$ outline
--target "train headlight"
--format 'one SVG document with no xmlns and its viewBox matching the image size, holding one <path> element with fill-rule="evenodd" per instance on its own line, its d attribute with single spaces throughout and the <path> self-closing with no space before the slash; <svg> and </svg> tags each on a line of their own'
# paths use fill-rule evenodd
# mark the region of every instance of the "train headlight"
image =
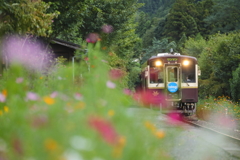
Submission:
<svg viewBox="0 0 240 160">
<path fill-rule="evenodd" d="M 183 65 L 186 66 L 188 66 L 190 62 L 188 60 L 184 60 L 186 61 L 183 61 Z"/>
<path fill-rule="evenodd" d="M 162 62 L 160 61 L 156 61 L 155 64 L 157 66 L 161 66 L 162 64 Z"/>
</svg>

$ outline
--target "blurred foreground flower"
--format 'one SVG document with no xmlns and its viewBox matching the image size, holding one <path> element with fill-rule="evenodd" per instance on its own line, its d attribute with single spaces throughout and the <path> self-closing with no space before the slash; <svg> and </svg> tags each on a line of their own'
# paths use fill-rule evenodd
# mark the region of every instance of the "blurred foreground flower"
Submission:
<svg viewBox="0 0 240 160">
<path fill-rule="evenodd" d="M 110 25 L 103 25 L 102 27 L 102 31 L 105 33 L 109 33 L 113 32 L 113 27 Z"/>
<path fill-rule="evenodd" d="M 40 128 L 46 126 L 46 125 L 48 122 L 48 117 L 45 115 L 39 115 L 35 117 L 32 119 L 32 126 L 36 128 Z"/>
<path fill-rule="evenodd" d="M 6 96 L 0 93 L 0 102 L 5 102 L 6 98 Z"/>
<path fill-rule="evenodd" d="M 12 146 L 15 152 L 16 154 L 17 152 L 17 154 L 22 156 L 24 151 L 23 150 L 22 141 L 18 138 L 14 138 L 12 142 Z"/>
<path fill-rule="evenodd" d="M 153 135 L 160 139 L 165 137 L 165 133 L 163 131 L 159 130 L 158 131 L 156 127 L 155 126 L 155 125 L 148 121 L 147 120 L 144 124 L 147 129 L 150 130 Z"/>
<path fill-rule="evenodd" d="M 92 33 L 88 34 L 88 35 L 86 39 L 87 42 L 90 43 L 95 43 L 100 39 L 98 34 L 96 33 Z"/>
<path fill-rule="evenodd" d="M 3 108 L 4 112 L 8 113 L 9 112 L 9 108 L 7 106 L 3 106 L 5 107 Z"/>
<path fill-rule="evenodd" d="M 45 68 L 50 61 L 50 51 L 46 49 L 46 46 L 40 44 L 42 43 L 34 41 L 29 37 L 28 36 L 22 37 L 17 36 L 13 36 L 11 37 L 10 37 L 4 41 L 3 50 L 3 58 L 9 61 L 10 64 L 19 64 L 26 67 L 27 69 L 31 70 L 40 71 Z"/>
<path fill-rule="evenodd" d="M 112 145 L 113 145 L 117 144 L 118 140 L 118 135 L 111 123 L 104 119 L 100 117 L 90 117 L 88 120 L 89 125 L 99 133 L 106 142 Z"/>
<path fill-rule="evenodd" d="M 27 92 L 26 99 L 26 101 L 31 100 L 31 101 L 35 101 L 39 99 L 39 97 L 36 93 L 32 92 Z"/>
<path fill-rule="evenodd" d="M 112 88 L 112 89 L 116 87 L 116 84 L 110 81 L 108 81 L 107 80 L 106 85 L 108 88 Z"/>
<path fill-rule="evenodd" d="M 76 100 L 82 100 L 83 96 L 79 93 L 75 93 L 74 96 Z"/>
<path fill-rule="evenodd" d="M 16 83 L 22 83 L 24 79 L 25 78 L 20 77 L 16 79 Z"/>
<path fill-rule="evenodd" d="M 148 90 L 150 91 L 142 91 L 136 92 L 133 96 L 133 98 L 143 106 L 146 107 L 154 106 L 156 107 L 160 107 L 160 103 L 163 107 L 167 105 L 166 104 L 165 98 L 162 94 L 157 91 L 152 91 Z"/>
<path fill-rule="evenodd" d="M 183 115 L 180 113 L 175 112 L 171 112 L 169 113 L 168 114 L 168 123 L 174 125 L 181 125 L 183 122 Z"/>
<path fill-rule="evenodd" d="M 57 142 L 53 139 L 49 138 L 50 139 L 46 139 L 44 142 L 44 145 L 47 150 L 51 152 L 54 151 L 56 151 L 58 148 L 59 147 Z"/>
<path fill-rule="evenodd" d="M 49 105 L 53 105 L 55 102 L 56 101 L 52 98 L 47 96 L 43 98 L 45 103 Z"/>
<path fill-rule="evenodd" d="M 119 69 L 112 69 L 109 71 L 109 75 L 111 79 L 116 80 L 122 78 L 124 75 L 123 71 Z"/>
</svg>

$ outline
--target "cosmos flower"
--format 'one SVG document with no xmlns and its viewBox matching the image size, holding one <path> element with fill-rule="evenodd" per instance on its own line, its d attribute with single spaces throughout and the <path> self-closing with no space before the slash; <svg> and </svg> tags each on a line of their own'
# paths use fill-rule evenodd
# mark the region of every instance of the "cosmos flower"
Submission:
<svg viewBox="0 0 240 160">
<path fill-rule="evenodd" d="M 116 80 L 122 78 L 124 76 L 124 72 L 122 70 L 118 69 L 112 69 L 109 71 L 109 75 L 111 79 Z"/>
<path fill-rule="evenodd" d="M 56 98 L 58 96 L 58 92 L 56 91 L 55 91 L 51 93 L 50 97 L 52 98 Z"/>
<path fill-rule="evenodd" d="M 167 122 L 170 124 L 174 125 L 178 125 L 182 124 L 183 118 L 182 114 L 175 112 L 170 112 L 169 114 L 168 112 L 168 117 Z"/>
<path fill-rule="evenodd" d="M 5 102 L 6 98 L 6 96 L 4 94 L 0 93 L 0 102 Z"/>
<path fill-rule="evenodd" d="M 160 103 L 163 107 L 166 106 L 166 103 L 164 95 L 158 91 L 154 91 L 148 90 L 146 91 L 140 91 L 136 92 L 133 96 L 133 98 L 143 106 L 145 107 L 154 106 L 159 107 L 160 105 Z"/>
<path fill-rule="evenodd" d="M 38 42 L 33 42 L 30 37 L 26 36 L 25 37 L 15 36 L 10 36 L 12 37 L 8 37 L 8 39 L 3 42 L 4 45 L 3 50 L 5 50 L 4 54 L 4 58 L 6 57 L 10 64 L 16 64 L 21 65 L 30 70 L 40 71 L 44 68 L 45 68 L 51 58 L 49 53 L 51 53 L 48 49 L 47 51 L 45 47 Z"/>
<path fill-rule="evenodd" d="M 24 153 L 23 148 L 22 141 L 18 138 L 14 138 L 12 141 L 12 146 L 16 154 L 17 153 L 19 155 L 23 155 L 23 151 Z"/>
<path fill-rule="evenodd" d="M 22 83 L 24 79 L 23 77 L 20 77 L 16 79 L 16 83 Z"/>
<path fill-rule="evenodd" d="M 31 124 L 33 127 L 38 128 L 44 127 L 48 122 L 48 117 L 47 116 L 43 114 L 44 115 L 39 115 L 33 118 Z"/>
<path fill-rule="evenodd" d="M 109 33 L 113 32 L 113 27 L 110 25 L 103 25 L 102 27 L 102 31 L 105 33 Z"/>
<path fill-rule="evenodd" d="M 86 39 L 86 42 L 91 43 L 96 43 L 99 39 L 99 35 L 96 33 L 92 33 L 88 34 L 88 35 Z"/>
<path fill-rule="evenodd" d="M 6 111 L 6 113 L 9 112 L 9 108 L 6 106 L 5 105 L 3 109 L 5 113 Z"/>
<path fill-rule="evenodd" d="M 116 84 L 110 81 L 108 81 L 107 80 L 106 85 L 108 88 L 112 88 L 112 89 L 116 87 Z"/>
<path fill-rule="evenodd" d="M 49 138 L 45 140 L 44 143 L 45 148 L 49 151 L 55 151 L 58 147 L 58 143 L 53 139 Z"/>
<path fill-rule="evenodd" d="M 44 102 L 49 105 L 53 105 L 55 102 L 56 101 L 52 98 L 47 96 L 43 98 Z"/>
<path fill-rule="evenodd" d="M 129 95 L 131 95 L 131 90 L 127 89 L 125 89 L 123 90 L 124 94 Z"/>
<path fill-rule="evenodd" d="M 116 131 L 115 130 L 115 129 L 110 122 L 100 117 L 94 116 L 90 117 L 89 116 L 88 122 L 89 126 L 98 132 L 104 140 L 108 143 L 112 145 L 114 145 L 118 143 L 118 135 Z"/>
<path fill-rule="evenodd" d="M 108 114 L 110 117 L 114 116 L 115 112 L 114 110 L 110 110 L 109 109 Z"/>
<path fill-rule="evenodd" d="M 39 97 L 36 93 L 32 92 L 27 92 L 26 99 L 26 101 L 31 100 L 31 101 L 35 101 L 39 99 Z"/>
</svg>

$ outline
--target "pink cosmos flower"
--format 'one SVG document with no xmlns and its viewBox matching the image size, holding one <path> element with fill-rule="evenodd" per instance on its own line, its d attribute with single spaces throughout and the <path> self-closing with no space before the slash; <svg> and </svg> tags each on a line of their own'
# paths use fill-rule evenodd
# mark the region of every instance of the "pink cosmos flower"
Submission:
<svg viewBox="0 0 240 160">
<path fill-rule="evenodd" d="M 39 99 L 39 97 L 36 93 L 30 92 L 28 92 L 26 98 L 26 100 L 30 100 L 35 101 Z"/>
<path fill-rule="evenodd" d="M 76 100 L 82 100 L 82 95 L 79 93 L 75 93 L 74 96 Z"/>
<path fill-rule="evenodd" d="M 178 125 L 182 124 L 183 120 L 183 118 L 182 114 L 175 112 L 172 112 L 168 113 L 168 123 L 174 125 Z"/>
<path fill-rule="evenodd" d="M 102 31 L 105 33 L 109 33 L 113 32 L 113 27 L 110 25 L 103 25 L 102 27 Z"/>
<path fill-rule="evenodd" d="M 123 71 L 119 69 L 112 69 L 109 71 L 109 75 L 111 79 L 116 80 L 122 78 L 124 75 Z"/>
<path fill-rule="evenodd" d="M 24 79 L 25 78 L 20 77 L 16 79 L 16 83 L 22 83 Z"/>
<path fill-rule="evenodd" d="M 149 90 L 145 91 L 139 91 L 134 94 L 133 97 L 135 100 L 145 107 L 154 106 L 160 106 L 161 103 L 163 105 L 161 106 L 166 106 L 166 101 L 164 96 L 160 91 L 156 90 Z"/>
<path fill-rule="evenodd" d="M 111 123 L 104 119 L 100 117 L 95 116 L 93 117 L 89 117 L 88 122 L 90 126 L 91 127 L 97 131 L 102 137 L 106 142 L 112 145 L 114 145 L 118 143 L 118 137 L 119 137 L 117 133 Z"/>
<path fill-rule="evenodd" d="M 96 33 L 91 33 L 87 36 L 86 41 L 89 43 L 96 43 L 99 39 L 99 35 Z"/>
<path fill-rule="evenodd" d="M 14 152 L 18 154 L 19 155 L 23 155 L 24 150 L 23 152 L 23 146 L 22 141 L 18 138 L 14 138 L 12 141 L 12 146 L 14 150 Z"/>
<path fill-rule="evenodd" d="M 131 95 L 131 90 L 127 89 L 125 89 L 123 90 L 124 94 L 129 95 Z"/>
<path fill-rule="evenodd" d="M 112 88 L 112 89 L 116 87 L 116 84 L 110 81 L 107 81 L 106 84 L 108 88 Z"/>
<path fill-rule="evenodd" d="M 50 97 L 52 98 L 56 98 L 58 96 L 58 92 L 56 91 L 55 91 L 51 93 Z"/>
<path fill-rule="evenodd" d="M 12 36 L 3 42 L 3 47 L 4 53 L 3 58 L 7 58 L 8 62 L 11 64 L 17 64 L 21 65 L 30 70 L 41 71 L 49 63 L 50 59 L 49 55 L 50 51 L 46 49 L 46 45 L 45 47 L 38 42 L 33 42 L 31 38 L 31 36 L 22 37 Z"/>
<path fill-rule="evenodd" d="M 4 94 L 0 93 L 0 102 L 5 102 L 6 98 L 6 96 Z"/>
</svg>

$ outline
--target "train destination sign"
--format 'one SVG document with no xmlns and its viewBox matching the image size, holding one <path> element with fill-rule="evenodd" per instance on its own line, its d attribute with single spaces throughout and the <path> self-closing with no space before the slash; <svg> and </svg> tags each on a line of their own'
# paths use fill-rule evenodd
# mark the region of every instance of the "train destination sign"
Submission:
<svg viewBox="0 0 240 160">
<path fill-rule="evenodd" d="M 178 89 L 178 84 L 174 82 L 172 82 L 168 84 L 168 91 L 172 93 L 175 93 Z"/>
<path fill-rule="evenodd" d="M 167 61 L 170 62 L 175 62 L 179 59 L 177 58 L 167 58 Z"/>
</svg>

